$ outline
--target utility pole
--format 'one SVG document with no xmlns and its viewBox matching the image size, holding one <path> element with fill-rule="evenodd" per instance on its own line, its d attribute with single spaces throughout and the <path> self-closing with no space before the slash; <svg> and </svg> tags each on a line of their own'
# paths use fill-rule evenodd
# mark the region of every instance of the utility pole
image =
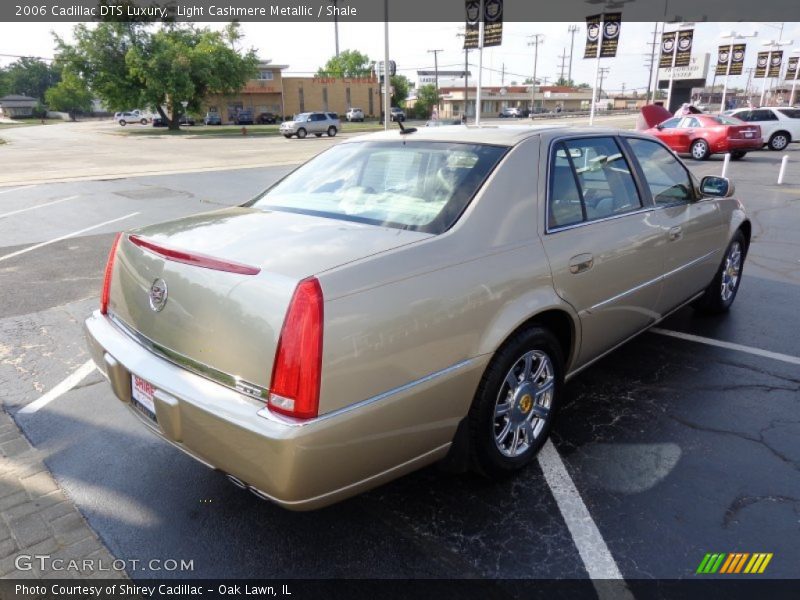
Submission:
<svg viewBox="0 0 800 600">
<path fill-rule="evenodd" d="M 438 53 L 444 51 L 440 49 L 436 49 L 434 50 L 429 50 L 426 52 L 434 54 L 435 68 L 435 84 L 437 104 L 437 115 L 441 107 L 440 106 L 439 88 L 438 77 Z"/>
<path fill-rule="evenodd" d="M 465 47 L 464 50 L 465 67 L 464 70 L 464 107 L 462 121 L 465 125 L 468 112 L 468 69 L 469 71 L 468 55 L 469 49 Z M 466 32 L 462 33 L 457 33 L 455 37 L 462 37 L 466 40 Z"/>
<path fill-rule="evenodd" d="M 562 53 L 563 54 L 559 56 L 560 60 L 559 68 L 560 70 L 560 77 L 562 84 L 566 85 L 565 74 L 565 70 L 567 63 L 566 47 L 564 48 Z"/>
<path fill-rule="evenodd" d="M 573 24 L 568 27 L 568 32 L 571 36 L 571 40 L 569 60 L 568 80 L 572 82 L 572 67 L 573 61 L 574 43 L 575 33 L 579 30 L 578 26 Z"/>
<path fill-rule="evenodd" d="M 599 78 L 598 95 L 597 100 L 599 101 L 601 99 L 602 91 L 603 80 L 610 70 L 610 67 L 601 67 L 599 70 Z"/>
<path fill-rule="evenodd" d="M 646 104 L 649 104 L 655 100 L 655 90 L 657 87 L 657 82 L 653 86 L 653 70 L 656 63 L 656 47 L 659 45 L 657 40 L 658 28 L 658 23 L 654 23 L 653 36 L 652 42 L 648 42 L 651 46 L 651 50 L 649 58 L 649 68 L 648 83 L 646 99 Z"/>
<path fill-rule="evenodd" d="M 338 22 L 338 9 L 337 4 L 339 0 L 327 0 L 332 4 L 334 8 L 334 15 L 335 37 L 335 54 L 337 58 L 340 54 L 339 47 Z"/>
<path fill-rule="evenodd" d="M 753 74 L 755 70 L 755 67 L 748 67 L 746 70 L 748 76 L 745 91 L 745 95 L 749 104 L 751 101 L 751 97 L 750 88 Z"/>
<path fill-rule="evenodd" d="M 505 65 L 503 61 L 501 68 L 501 87 L 504 87 L 505 71 Z"/>
<path fill-rule="evenodd" d="M 541 38 L 543 38 L 543 34 L 537 34 L 528 35 L 529 38 L 533 38 L 533 41 L 528 42 L 528 46 L 534 46 L 534 59 L 533 74 L 531 90 L 531 111 L 533 111 L 535 107 L 535 93 L 537 81 L 536 82 L 537 73 L 538 51 L 538 46 L 541 42 Z"/>
</svg>

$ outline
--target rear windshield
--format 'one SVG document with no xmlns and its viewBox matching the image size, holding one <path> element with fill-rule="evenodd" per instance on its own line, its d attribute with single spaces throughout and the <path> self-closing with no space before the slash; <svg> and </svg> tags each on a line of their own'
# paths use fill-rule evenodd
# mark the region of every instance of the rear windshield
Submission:
<svg viewBox="0 0 800 600">
<path fill-rule="evenodd" d="M 458 218 L 488 175 L 506 152 L 506 148 L 487 145 L 458 143 L 398 141 L 394 142 L 365 142 L 340 144 L 311 160 L 246 205 L 265 210 L 280 210 L 437 234 L 447 230 Z"/>
<path fill-rule="evenodd" d="M 743 125 L 746 123 L 736 117 L 720 115 L 718 116 L 710 117 L 711 120 L 719 124 L 726 125 Z"/>
</svg>

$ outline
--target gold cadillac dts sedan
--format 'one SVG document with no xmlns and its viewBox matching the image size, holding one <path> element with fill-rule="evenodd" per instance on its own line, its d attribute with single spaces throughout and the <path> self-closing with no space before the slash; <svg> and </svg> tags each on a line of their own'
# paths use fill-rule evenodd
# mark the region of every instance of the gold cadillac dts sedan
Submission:
<svg viewBox="0 0 800 600">
<path fill-rule="evenodd" d="M 728 180 L 709 176 L 698 182 L 671 150 L 654 138 L 631 132 L 596 129 L 455 126 L 388 132 L 350 139 L 325 151 L 244 205 L 119 234 L 108 260 L 100 307 L 85 323 L 92 358 L 108 378 L 115 394 L 151 429 L 204 464 L 224 472 L 234 483 L 292 510 L 322 507 L 444 458 L 454 468 L 471 468 L 495 478 L 525 467 L 545 443 L 566 380 L 687 302 L 707 313 L 727 311 L 736 296 L 752 227 Z"/>
</svg>

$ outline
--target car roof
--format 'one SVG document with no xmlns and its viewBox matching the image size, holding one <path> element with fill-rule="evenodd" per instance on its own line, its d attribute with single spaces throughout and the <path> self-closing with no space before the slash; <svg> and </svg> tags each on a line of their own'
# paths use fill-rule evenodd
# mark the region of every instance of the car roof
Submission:
<svg viewBox="0 0 800 600">
<path fill-rule="evenodd" d="M 635 131 L 604 128 L 572 127 L 561 125 L 531 125 L 497 126 L 451 125 L 453 126 L 423 127 L 412 133 L 401 136 L 399 128 L 390 128 L 389 130 L 350 138 L 341 143 L 350 143 L 358 141 L 433 141 L 487 144 L 503 146 L 514 146 L 529 138 L 537 136 L 558 137 L 564 135 L 604 135 L 635 134 Z"/>
</svg>

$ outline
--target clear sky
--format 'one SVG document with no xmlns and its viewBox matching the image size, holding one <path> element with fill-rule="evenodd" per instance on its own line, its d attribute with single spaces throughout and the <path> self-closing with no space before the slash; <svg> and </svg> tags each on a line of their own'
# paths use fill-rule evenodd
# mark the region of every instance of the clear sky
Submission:
<svg viewBox="0 0 800 600">
<path fill-rule="evenodd" d="M 536 33 L 545 34 L 539 49 L 537 76 L 553 79 L 560 75 L 560 56 L 565 50 L 568 58 L 570 42 L 569 23 L 505 23 L 502 46 L 484 50 L 484 85 L 501 85 L 501 71 L 505 68 L 505 83 L 520 82 L 533 73 L 533 48 L 528 46 L 529 35 Z M 334 53 L 334 28 L 332 23 L 244 23 L 245 45 L 254 47 L 260 56 L 276 63 L 289 65 L 288 73 L 311 74 Z M 463 68 L 464 58 L 461 39 L 456 35 L 463 27 L 463 23 L 389 23 L 390 57 L 396 61 L 400 72 L 415 80 L 417 69 L 433 69 L 433 54 L 427 50 L 439 49 L 439 69 Z M 611 68 L 602 88 L 610 92 L 637 89 L 646 90 L 648 70 L 645 66 L 645 54 L 649 52 L 654 23 L 623 23 L 617 59 L 602 59 L 602 66 Z M 52 57 L 54 49 L 51 31 L 70 37 L 72 23 L 0 23 L 0 54 Z M 710 52 L 713 66 L 721 34 L 733 30 L 739 33 L 759 32 L 757 39 L 749 39 L 745 67 L 754 66 L 757 52 L 765 41 L 779 38 L 779 23 L 700 23 L 695 26 L 694 54 Z M 373 60 L 382 60 L 384 49 L 384 23 L 339 23 L 340 50 L 355 49 L 367 53 Z M 585 23 L 576 21 L 579 29 L 575 36 L 573 67 L 573 80 L 590 83 L 594 74 L 594 60 L 584 60 Z M 783 50 L 800 48 L 800 23 L 785 23 L 782 39 L 795 41 Z M 730 78 L 730 86 L 744 87 L 747 78 L 743 76 Z M 478 54 L 473 50 L 470 54 L 470 69 L 475 77 Z M 0 55 L 0 64 L 8 64 L 13 58 Z M 208 23 L 211 28 L 220 28 L 224 24 Z"/>
</svg>

